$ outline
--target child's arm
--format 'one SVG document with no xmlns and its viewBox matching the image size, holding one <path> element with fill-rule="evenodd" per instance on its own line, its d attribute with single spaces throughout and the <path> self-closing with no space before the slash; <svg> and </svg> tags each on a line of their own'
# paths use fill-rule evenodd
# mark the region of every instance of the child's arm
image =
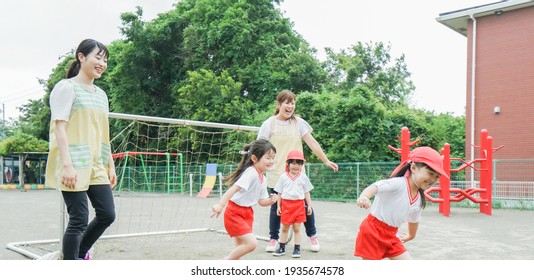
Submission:
<svg viewBox="0 0 534 280">
<path fill-rule="evenodd" d="M 277 215 L 280 216 L 281 216 L 282 211 L 281 208 L 282 201 L 281 194 L 279 194 L 277 202 Z"/>
<path fill-rule="evenodd" d="M 279 197 L 276 193 L 272 193 L 269 198 L 262 198 L 258 200 L 258 204 L 261 206 L 270 206 L 278 201 L 278 197 Z"/>
<path fill-rule="evenodd" d="M 409 223 L 408 221 L 408 234 L 400 237 L 400 239 L 403 243 L 411 240 L 415 238 L 418 228 L 419 223 Z"/>
<path fill-rule="evenodd" d="M 218 217 L 224 207 L 233 195 L 238 192 L 241 188 L 236 185 L 234 185 L 228 189 L 220 200 L 218 204 L 215 204 L 212 208 L 212 213 L 210 217 Z"/>
<path fill-rule="evenodd" d="M 307 191 L 305 195 L 305 199 L 307 206 L 307 215 L 311 215 L 312 214 L 311 197 L 310 193 L 308 192 Z"/>
<path fill-rule="evenodd" d="M 371 203 L 370 199 L 375 196 L 378 190 L 377 186 L 373 184 L 365 189 L 364 190 L 359 197 L 356 202 L 359 207 L 362 208 L 368 209 L 371 205 Z"/>
</svg>

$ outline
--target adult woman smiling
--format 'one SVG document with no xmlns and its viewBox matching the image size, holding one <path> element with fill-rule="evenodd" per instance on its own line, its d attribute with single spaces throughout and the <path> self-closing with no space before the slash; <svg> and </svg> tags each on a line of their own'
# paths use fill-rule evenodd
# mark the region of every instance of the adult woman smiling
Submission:
<svg viewBox="0 0 534 280">
<path fill-rule="evenodd" d="M 277 96 L 275 113 L 262 123 L 258 135 L 258 139 L 262 138 L 267 139 L 276 147 L 277 151 L 275 159 L 275 169 L 267 172 L 268 186 L 271 192 L 275 193 L 274 188 L 281 174 L 285 173 L 285 160 L 289 152 L 294 150 L 303 151 L 303 140 L 313 152 L 314 152 L 323 163 L 334 171 L 338 171 L 338 165 L 330 160 L 323 151 L 320 145 L 312 135 L 313 129 L 305 120 L 294 114 L 296 106 L 296 95 L 292 92 L 288 90 L 282 90 Z M 271 206 L 269 225 L 270 231 L 270 240 L 265 251 L 273 252 L 276 248 L 279 239 L 280 223 L 280 216 L 277 215 L 277 210 L 276 205 Z M 317 252 L 320 248 L 317 237 L 314 210 L 311 215 L 307 217 L 307 221 L 304 223 L 307 236 L 310 237 L 311 246 L 311 250 Z"/>
</svg>

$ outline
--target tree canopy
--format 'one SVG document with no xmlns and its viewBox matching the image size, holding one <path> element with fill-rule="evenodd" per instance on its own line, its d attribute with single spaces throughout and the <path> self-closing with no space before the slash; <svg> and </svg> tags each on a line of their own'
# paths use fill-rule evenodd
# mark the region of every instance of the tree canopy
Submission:
<svg viewBox="0 0 534 280">
<path fill-rule="evenodd" d="M 463 154 L 465 142 L 465 118 L 412 108 L 409 101 L 415 89 L 404 55 L 396 58 L 390 55 L 391 45 L 381 42 L 355 42 L 353 46 L 337 52 L 326 48 L 326 61 L 316 59 L 316 50 L 309 45 L 303 37 L 293 30 L 293 23 L 277 8 L 280 1 L 262 0 L 184 0 L 177 2 L 173 10 L 161 14 L 152 21 L 144 21 L 142 8 L 121 14 L 123 39 L 117 39 L 108 46 L 110 53 L 108 69 L 96 83 L 109 94 L 111 112 L 257 126 L 274 111 L 275 98 L 280 90 L 289 89 L 297 94 L 297 112 L 314 127 L 313 133 L 331 160 L 343 162 L 397 160 L 398 156 L 388 150 L 387 145 L 396 145 L 400 129 L 405 126 L 426 145 L 439 149 L 446 143 L 450 143 L 454 154 L 459 157 Z M 43 99 L 30 102 L 20 109 L 24 113 L 17 124 L 18 130 L 48 141 L 48 124 L 50 117 L 49 94 L 55 84 L 64 77 L 72 55 L 58 63 L 45 84 L 47 94 Z M 113 122 L 112 131 L 120 130 L 120 122 Z"/>
</svg>

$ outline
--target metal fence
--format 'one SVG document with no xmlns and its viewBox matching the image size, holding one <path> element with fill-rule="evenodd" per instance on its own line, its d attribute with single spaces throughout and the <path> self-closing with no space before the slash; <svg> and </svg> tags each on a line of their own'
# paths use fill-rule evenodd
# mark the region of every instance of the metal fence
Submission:
<svg viewBox="0 0 534 280">
<path fill-rule="evenodd" d="M 355 201 L 363 190 L 375 181 L 389 177 L 393 169 L 397 166 L 399 162 L 354 162 L 350 163 L 338 163 L 339 169 L 336 173 L 321 163 L 306 163 L 306 172 L 314 186 L 312 194 L 313 199 L 320 200 L 343 201 Z M 516 160 L 504 160 L 500 159 L 493 162 L 493 206 L 499 208 L 509 208 L 534 209 L 534 159 Z M 152 188 L 139 183 L 147 181 L 145 177 L 128 176 L 121 187 L 125 190 L 136 191 L 143 191 L 168 192 L 189 191 L 191 185 L 196 192 L 200 190 L 205 177 L 203 165 L 184 165 L 183 180 L 179 180 L 177 176 L 179 172 L 175 167 L 171 166 L 171 185 L 165 185 L 160 182 L 152 181 Z M 451 174 L 451 187 L 463 189 L 480 187 L 476 172 L 473 181 L 467 181 L 469 169 Z M 221 172 L 223 176 L 230 174 L 236 166 L 232 165 L 219 165 L 217 172 Z M 143 170 L 139 167 L 132 166 L 127 169 L 128 173 L 137 169 L 137 174 L 145 174 L 147 170 Z M 468 207 L 476 205 L 467 199 L 461 202 L 453 204 Z M 451 168 L 457 168 L 461 163 L 452 162 Z M 148 166 L 149 170 L 156 169 L 159 167 Z M 213 191 L 216 195 L 218 191 L 216 187 Z M 156 178 L 166 178 L 161 176 L 152 176 Z M 122 174 L 122 169 L 117 171 Z"/>
<path fill-rule="evenodd" d="M 315 188 L 313 192 L 313 199 L 345 201 L 354 201 L 367 186 L 378 180 L 389 177 L 392 171 L 399 163 L 395 162 L 380 162 L 356 163 L 339 163 L 339 171 L 335 173 L 324 165 L 316 163 L 308 163 L 306 171 Z M 493 206 L 499 208 L 511 208 L 534 209 L 534 159 L 528 160 L 494 160 L 493 169 Z M 451 187 L 463 189 L 480 187 L 477 179 L 477 175 L 473 181 L 466 181 L 466 174 L 469 170 L 451 173 Z M 461 206 L 479 206 L 467 199 L 457 204 Z M 462 163 L 452 163 L 452 169 L 457 167 Z"/>
<path fill-rule="evenodd" d="M 375 181 L 389 177 L 393 169 L 397 166 L 399 162 L 356 162 L 352 163 L 339 163 L 339 170 L 334 172 L 323 164 L 317 163 L 306 163 L 306 172 L 315 188 L 312 193 L 313 199 L 337 201 L 355 201 L 363 190 Z M 494 164 L 493 196 L 494 206 L 504 208 L 534 208 L 534 180 L 523 180 L 530 177 L 528 173 L 534 173 L 534 160 L 524 161 L 512 161 L 496 160 Z M 172 192 L 192 189 L 195 193 L 201 190 L 205 177 L 203 165 L 185 165 L 184 169 L 187 174 L 183 174 L 183 186 L 178 185 L 179 180 L 173 180 Z M 480 187 L 477 177 L 472 181 L 465 180 L 467 170 L 451 173 L 451 188 L 467 189 Z M 149 188 L 134 182 L 143 180 L 139 179 L 131 181 L 135 183 L 125 183 L 124 188 L 134 191 L 142 191 L 148 189 L 164 192 L 169 187 L 158 189 L 157 187 Z M 221 172 L 223 176 L 230 174 L 236 166 L 232 165 L 219 165 L 217 172 Z M 462 206 L 479 206 L 466 199 L 454 204 Z M 519 180 L 510 180 L 510 173 L 506 170 L 515 170 L 513 177 Z M 218 191 L 216 187 L 213 191 L 216 195 Z M 519 169 L 516 165 L 524 167 Z M 433 196 L 438 195 L 434 191 Z M 137 172 L 143 175 L 144 172 Z"/>
</svg>

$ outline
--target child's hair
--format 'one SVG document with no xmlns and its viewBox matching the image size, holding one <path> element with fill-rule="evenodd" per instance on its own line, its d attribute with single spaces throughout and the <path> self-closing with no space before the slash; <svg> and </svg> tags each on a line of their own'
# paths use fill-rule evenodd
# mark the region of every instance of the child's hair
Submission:
<svg viewBox="0 0 534 280">
<path fill-rule="evenodd" d="M 253 165 L 252 156 L 253 154 L 259 160 L 267 153 L 270 151 L 276 153 L 276 149 L 272 143 L 268 140 L 264 139 L 259 139 L 244 146 L 242 151 L 239 152 L 243 154 L 243 156 L 238 166 L 234 172 L 224 180 L 226 184 L 230 186 L 233 185 L 247 168 Z"/>
<path fill-rule="evenodd" d="M 441 155 L 435 150 L 430 147 L 417 147 L 410 152 L 407 159 L 403 160 L 399 166 L 392 172 L 391 177 L 397 177 L 404 176 L 409 169 L 411 163 L 414 163 L 417 167 L 421 168 L 425 167 L 438 173 L 442 176 L 449 178 L 449 176 L 443 168 L 443 159 Z M 421 197 L 421 205 L 423 209 L 426 205 L 426 199 L 424 194 L 424 190 L 420 189 L 418 190 Z"/>
<path fill-rule="evenodd" d="M 76 50 L 74 54 L 74 60 L 70 66 L 66 76 L 67 78 L 71 78 L 77 75 L 80 69 L 81 63 L 77 54 L 81 53 L 85 56 L 89 55 L 97 47 L 99 50 L 98 54 L 105 56 L 107 59 L 109 56 L 109 51 L 105 45 L 95 40 L 91 39 L 84 39 L 79 45 Z"/>
<path fill-rule="evenodd" d="M 287 100 L 287 101 L 291 102 L 292 101 L 296 101 L 296 94 L 289 90 L 282 90 L 277 96 L 276 100 L 277 104 L 280 104 Z M 277 115 L 280 111 L 280 109 L 278 105 L 277 106 L 275 110 L 274 115 Z M 293 114 L 290 119 L 290 120 L 294 120 L 295 118 L 295 114 Z"/>
<path fill-rule="evenodd" d="M 410 167 L 412 163 L 410 162 L 409 162 L 403 166 L 394 174 L 390 177 L 403 177 L 410 168 Z M 425 194 L 423 189 L 418 189 L 419 194 L 421 198 L 421 207 L 424 209 L 426 206 L 426 199 Z M 413 162 L 413 164 L 414 164 L 419 168 L 427 167 L 427 168 L 431 169 L 427 164 L 419 162 Z"/>
</svg>

